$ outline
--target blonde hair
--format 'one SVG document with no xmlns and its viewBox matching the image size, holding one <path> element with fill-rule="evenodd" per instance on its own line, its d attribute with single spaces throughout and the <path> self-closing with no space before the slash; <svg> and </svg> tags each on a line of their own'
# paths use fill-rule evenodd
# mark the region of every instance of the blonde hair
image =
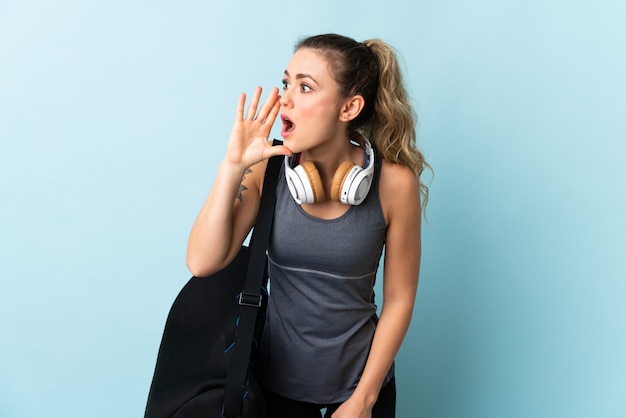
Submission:
<svg viewBox="0 0 626 418">
<path fill-rule="evenodd" d="M 364 98 L 365 104 L 359 116 L 352 121 L 349 127 L 351 131 L 361 131 L 370 141 L 382 158 L 388 161 L 408 167 L 418 176 L 424 211 L 428 200 L 428 188 L 420 178 L 425 168 L 431 169 L 417 145 L 415 128 L 417 120 L 415 113 L 410 103 L 395 49 L 390 45 L 378 39 L 359 42 L 345 36 L 334 34 L 325 34 L 305 38 L 297 44 L 295 49 L 308 48 L 318 51 L 326 57 L 331 67 L 333 76 L 339 85 L 341 96 L 348 97 L 359 94 Z"/>
</svg>

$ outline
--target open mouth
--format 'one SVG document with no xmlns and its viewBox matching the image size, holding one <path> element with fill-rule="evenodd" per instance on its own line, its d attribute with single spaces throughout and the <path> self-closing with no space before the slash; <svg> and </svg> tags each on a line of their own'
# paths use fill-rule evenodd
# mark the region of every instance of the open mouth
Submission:
<svg viewBox="0 0 626 418">
<path fill-rule="evenodd" d="M 292 132 L 295 128 L 295 124 L 286 116 L 285 115 L 281 115 L 281 117 L 283 124 L 283 132 L 286 133 Z"/>
</svg>

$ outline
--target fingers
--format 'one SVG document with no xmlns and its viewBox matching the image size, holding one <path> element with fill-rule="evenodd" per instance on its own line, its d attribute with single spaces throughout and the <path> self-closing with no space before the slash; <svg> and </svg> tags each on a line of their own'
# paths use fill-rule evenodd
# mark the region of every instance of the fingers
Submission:
<svg viewBox="0 0 626 418">
<path fill-rule="evenodd" d="M 251 102 L 248 108 L 248 111 L 245 119 L 252 120 L 256 119 L 257 108 L 259 103 L 262 91 L 262 87 L 257 87 L 254 92 Z"/>
<path fill-rule="evenodd" d="M 280 108 L 279 103 L 279 97 L 277 88 L 273 88 L 270 94 L 254 119 L 261 121 L 263 123 L 270 121 L 272 124 Z M 260 99 L 260 89 L 259 92 L 259 97 L 256 98 L 256 104 L 257 106 Z M 272 113 L 276 113 L 273 118 L 267 117 L 272 115 Z"/>
<path fill-rule="evenodd" d="M 268 113 L 264 115 L 262 120 L 266 123 L 273 124 L 280 110 L 280 97 L 278 94 L 278 89 L 274 89 L 271 96 L 266 103 L 264 107 L 264 112 L 267 111 Z M 273 98 L 273 103 L 269 100 Z"/>
<path fill-rule="evenodd" d="M 262 87 L 257 87 L 254 92 L 246 113 L 245 110 L 245 105 L 246 97 L 245 92 L 241 94 L 237 108 L 236 116 L 237 120 L 258 120 L 264 123 L 267 121 L 273 123 L 280 109 L 280 105 L 279 101 L 280 97 L 278 93 L 278 88 L 273 88 L 269 96 L 259 111 L 258 109 L 262 91 Z"/>
<path fill-rule="evenodd" d="M 236 111 L 236 120 L 242 120 L 243 118 L 245 103 L 246 99 L 246 95 L 245 93 L 241 93 L 238 103 Z"/>
<path fill-rule="evenodd" d="M 292 157 L 293 153 L 290 149 L 283 145 L 274 145 L 269 147 L 268 147 L 266 151 L 265 150 L 263 158 L 268 158 L 279 155 L 284 155 Z"/>
</svg>

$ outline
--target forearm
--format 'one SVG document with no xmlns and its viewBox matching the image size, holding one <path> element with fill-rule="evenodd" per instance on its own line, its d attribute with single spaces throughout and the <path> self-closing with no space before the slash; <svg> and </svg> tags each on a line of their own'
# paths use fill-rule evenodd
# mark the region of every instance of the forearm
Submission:
<svg viewBox="0 0 626 418">
<path fill-rule="evenodd" d="M 240 189 L 243 177 L 246 169 L 222 160 L 219 167 L 213 186 L 194 223 L 190 233 L 187 249 L 187 265 L 192 274 L 199 276 L 204 276 L 220 269 L 228 262 L 233 246 L 233 215 L 235 202 Z"/>
<path fill-rule="evenodd" d="M 374 336 L 367 362 L 358 385 L 353 396 L 361 397 L 367 406 L 372 407 L 376 400 L 390 368 L 406 334 L 410 323 L 413 309 L 413 300 L 395 301 L 384 304 Z"/>
</svg>

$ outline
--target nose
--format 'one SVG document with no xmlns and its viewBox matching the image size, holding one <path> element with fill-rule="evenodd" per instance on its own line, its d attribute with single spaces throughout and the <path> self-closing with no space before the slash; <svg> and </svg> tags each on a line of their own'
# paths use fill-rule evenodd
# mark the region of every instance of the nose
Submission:
<svg viewBox="0 0 626 418">
<path fill-rule="evenodd" d="M 290 89 L 286 88 L 287 89 L 283 89 L 283 91 L 279 100 L 281 107 L 289 107 L 292 103 L 291 99 L 290 95 L 291 97 Z"/>
</svg>

